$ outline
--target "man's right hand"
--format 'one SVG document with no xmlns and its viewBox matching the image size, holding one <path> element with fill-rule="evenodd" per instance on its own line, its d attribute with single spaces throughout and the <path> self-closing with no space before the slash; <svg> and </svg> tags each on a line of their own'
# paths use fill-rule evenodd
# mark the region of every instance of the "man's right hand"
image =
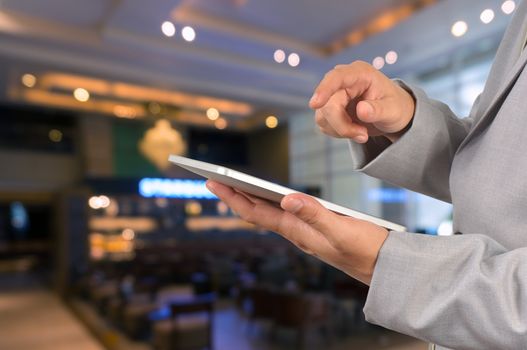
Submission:
<svg viewBox="0 0 527 350">
<path fill-rule="evenodd" d="M 357 61 L 347 65 L 339 65 L 326 74 L 316 89 L 314 94 L 310 101 L 310 107 L 316 110 L 315 120 L 322 132 L 330 136 L 341 138 L 349 138 L 358 143 L 366 143 L 369 137 L 382 135 L 394 142 L 403 134 L 405 129 L 410 123 L 413 117 L 415 109 L 415 102 L 412 95 L 369 64 L 361 61 Z"/>
</svg>

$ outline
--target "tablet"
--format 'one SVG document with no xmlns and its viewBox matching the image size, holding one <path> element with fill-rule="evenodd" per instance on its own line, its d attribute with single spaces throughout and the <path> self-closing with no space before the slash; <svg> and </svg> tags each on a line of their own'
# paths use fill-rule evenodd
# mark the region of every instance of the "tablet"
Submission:
<svg viewBox="0 0 527 350">
<path fill-rule="evenodd" d="M 235 170 L 221 166 L 176 155 L 172 155 L 168 158 L 170 162 L 198 175 L 221 183 L 237 189 L 241 191 L 270 201 L 279 203 L 285 195 L 300 192 Z M 316 197 L 313 197 L 326 208 L 336 213 L 343 215 L 365 220 L 384 227 L 390 230 L 401 231 L 406 231 L 406 227 L 370 215 L 347 208 L 324 200 Z"/>
</svg>

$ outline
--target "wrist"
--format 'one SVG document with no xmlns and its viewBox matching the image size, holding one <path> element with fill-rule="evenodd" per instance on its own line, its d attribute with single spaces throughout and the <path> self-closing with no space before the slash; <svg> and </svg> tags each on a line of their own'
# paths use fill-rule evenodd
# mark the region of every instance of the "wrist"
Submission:
<svg viewBox="0 0 527 350">
<path fill-rule="evenodd" d="M 399 131 L 392 133 L 386 134 L 384 135 L 387 139 L 393 143 L 397 141 L 400 138 L 411 128 L 414 116 L 415 115 L 416 101 L 412 91 L 407 89 L 404 85 L 397 84 L 397 86 L 402 95 L 402 100 L 405 102 L 401 104 L 403 106 L 401 114 L 403 117 L 402 119 L 406 121 L 403 125 L 404 125 Z"/>
<path fill-rule="evenodd" d="M 396 142 L 399 139 L 411 128 L 413 120 L 413 115 L 412 117 L 405 127 L 401 130 L 397 132 L 388 134 L 383 135 L 392 143 Z"/>
<path fill-rule="evenodd" d="M 376 230 L 368 232 L 359 239 L 357 246 L 363 247 L 362 254 L 356 255 L 354 261 L 348 261 L 351 262 L 349 267 L 348 274 L 352 277 L 367 285 L 370 285 L 380 251 L 389 234 L 388 230 L 377 225 Z"/>
</svg>

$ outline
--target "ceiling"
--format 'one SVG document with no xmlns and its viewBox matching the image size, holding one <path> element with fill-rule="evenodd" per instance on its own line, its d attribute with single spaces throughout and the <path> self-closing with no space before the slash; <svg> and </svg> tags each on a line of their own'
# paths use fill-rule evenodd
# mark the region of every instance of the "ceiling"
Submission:
<svg viewBox="0 0 527 350">
<path fill-rule="evenodd" d="M 309 0 L 187 0 L 89 0 L 0 0 L 0 60 L 1 98 L 22 103 L 53 104 L 60 107 L 89 111 L 100 106 L 143 106 L 146 102 L 155 101 L 167 106 L 176 118 L 186 111 L 189 118 L 180 121 L 193 124 L 212 125 L 203 112 L 208 104 L 221 110 L 234 128 L 247 129 L 261 126 L 264 115 L 275 114 L 282 118 L 305 107 L 313 89 L 324 73 L 335 65 L 359 59 L 371 62 L 374 57 L 395 49 L 399 54 L 399 62 L 382 70 L 390 76 L 416 73 L 437 64 L 455 52 L 477 48 L 486 42 L 499 40 L 510 17 L 499 13 L 500 0 L 421 0 L 331 1 Z M 20 83 L 20 76 L 32 72 L 37 78 L 69 76 L 65 81 L 36 86 L 41 90 L 27 91 Z M 274 62 L 273 54 L 276 49 L 299 53 L 301 61 L 297 68 Z M 87 90 L 93 89 L 91 105 L 72 100 L 70 89 L 77 84 L 87 84 Z M 450 26 L 458 19 L 465 19 L 471 29 L 463 38 L 454 38 L 450 33 Z M 495 9 L 497 17 L 490 25 L 479 22 L 479 12 L 488 7 Z M 164 37 L 160 28 L 162 22 L 169 20 L 175 24 L 177 33 L 174 37 Z M 183 40 L 179 33 L 188 24 L 196 30 L 196 39 L 190 43 Z"/>
</svg>

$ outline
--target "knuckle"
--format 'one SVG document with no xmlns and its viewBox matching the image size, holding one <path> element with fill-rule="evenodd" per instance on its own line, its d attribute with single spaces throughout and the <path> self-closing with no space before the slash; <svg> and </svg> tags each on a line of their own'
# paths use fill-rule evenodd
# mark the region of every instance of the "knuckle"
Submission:
<svg viewBox="0 0 527 350">
<path fill-rule="evenodd" d="M 331 132 L 324 127 L 319 125 L 318 128 L 318 129 L 320 132 L 329 136 L 331 136 Z"/>
<path fill-rule="evenodd" d="M 250 211 L 244 211 L 239 213 L 240 217 L 245 221 L 249 222 L 250 223 L 255 223 L 255 218 L 252 212 Z"/>
<path fill-rule="evenodd" d="M 377 72 L 377 68 L 376 70 L 370 63 L 360 60 L 353 62 L 353 64 L 358 70 L 370 73 L 375 72 Z"/>
<path fill-rule="evenodd" d="M 321 124 L 321 123 L 326 120 L 325 119 L 321 112 L 319 111 L 318 110 L 315 114 L 315 121 L 317 124 Z"/>
<path fill-rule="evenodd" d="M 318 208 L 310 211 L 303 216 L 303 219 L 307 224 L 312 225 L 317 224 L 320 218 L 320 211 Z"/>
<path fill-rule="evenodd" d="M 294 241 L 295 246 L 296 246 L 301 250 L 306 253 L 312 255 L 312 250 L 307 247 L 307 246 L 304 242 L 300 241 L 296 241 L 295 243 Z"/>
<path fill-rule="evenodd" d="M 341 134 L 343 138 L 352 138 L 356 135 L 355 134 L 353 131 L 349 130 L 342 130 L 340 134 Z"/>
<path fill-rule="evenodd" d="M 334 249 L 341 253 L 346 253 L 348 248 L 345 241 L 341 238 L 338 237 L 333 240 L 333 245 Z"/>
<path fill-rule="evenodd" d="M 287 238 L 290 228 L 283 216 L 280 216 L 275 222 L 272 228 L 272 230 L 279 233 L 285 237 Z"/>
<path fill-rule="evenodd" d="M 371 66 L 366 62 L 362 60 L 357 60 L 353 62 L 352 65 L 360 68 L 367 67 Z"/>
</svg>

